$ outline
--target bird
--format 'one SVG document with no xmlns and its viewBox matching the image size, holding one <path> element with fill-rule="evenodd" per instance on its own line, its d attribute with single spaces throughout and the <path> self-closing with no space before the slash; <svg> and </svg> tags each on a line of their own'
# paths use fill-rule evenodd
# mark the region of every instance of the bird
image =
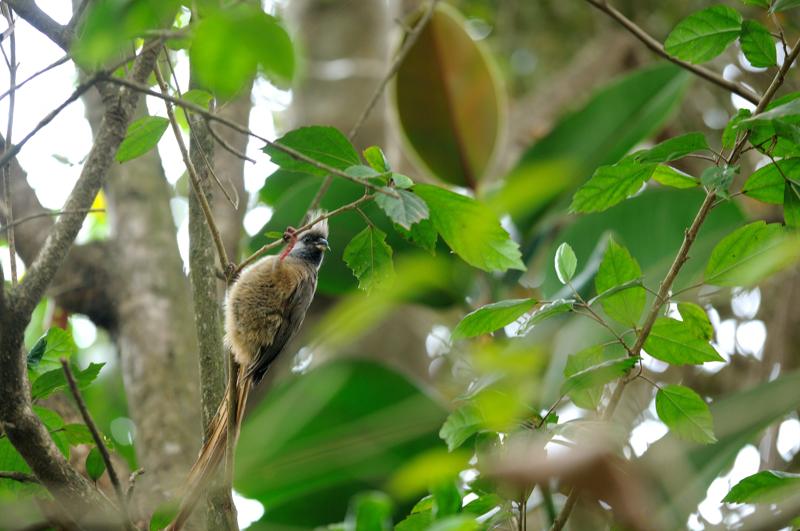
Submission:
<svg viewBox="0 0 800 531">
<path fill-rule="evenodd" d="M 325 253 L 329 249 L 327 217 L 320 213 L 309 217 L 319 220 L 302 233 L 289 228 L 283 238 L 289 243 L 281 254 L 266 256 L 244 270 L 228 290 L 225 305 L 225 344 L 234 356 L 236 389 L 226 389 L 225 396 L 209 424 L 206 441 L 189 473 L 186 484 L 188 489 L 181 502 L 178 513 L 166 530 L 178 531 L 186 522 L 219 466 L 226 453 L 229 415 L 235 415 L 234 443 L 241 426 L 246 402 L 251 386 L 258 384 L 289 341 L 299 329 L 316 291 L 318 273 Z M 235 399 L 234 408 L 229 407 L 230 399 Z"/>
</svg>

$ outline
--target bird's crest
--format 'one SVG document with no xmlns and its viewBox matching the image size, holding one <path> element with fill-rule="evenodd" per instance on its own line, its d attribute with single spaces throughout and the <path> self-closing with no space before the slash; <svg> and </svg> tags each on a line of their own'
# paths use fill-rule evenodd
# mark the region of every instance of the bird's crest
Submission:
<svg viewBox="0 0 800 531">
<path fill-rule="evenodd" d="M 325 218 L 314 224 L 307 232 L 312 233 L 318 234 L 324 238 L 328 239 L 327 238 L 329 234 L 328 220 L 329 219 Z M 325 214 L 325 210 L 316 210 L 308 213 L 308 220 L 310 221 L 316 219 Z"/>
</svg>

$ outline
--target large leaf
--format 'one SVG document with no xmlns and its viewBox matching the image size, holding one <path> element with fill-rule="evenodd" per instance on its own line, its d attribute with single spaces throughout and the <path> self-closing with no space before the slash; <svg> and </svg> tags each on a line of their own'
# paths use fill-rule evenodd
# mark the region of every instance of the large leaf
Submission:
<svg viewBox="0 0 800 531">
<path fill-rule="evenodd" d="M 138 157 L 148 152 L 156 146 L 169 125 L 169 120 L 165 118 L 156 116 L 146 116 L 131 123 L 127 130 L 126 137 L 120 145 L 116 155 L 117 162 L 124 162 Z"/>
<path fill-rule="evenodd" d="M 726 6 L 717 5 L 692 14 L 677 25 L 668 36 L 664 46 L 667 53 L 684 60 L 694 63 L 701 63 L 711 60 L 723 52 L 740 34 L 742 18 L 738 12 Z"/>
<path fill-rule="evenodd" d="M 391 280 L 394 275 L 392 256 L 392 249 L 386 243 L 386 234 L 376 227 L 368 226 L 351 241 L 345 249 L 343 258 L 358 279 L 360 288 L 368 291 L 380 286 Z"/>
<path fill-rule="evenodd" d="M 705 310 L 696 304 L 689 302 L 680 302 L 678 305 L 678 310 L 685 325 L 690 327 L 695 335 L 700 338 L 710 341 L 714 336 L 714 329 Z"/>
<path fill-rule="evenodd" d="M 32 382 L 31 395 L 32 399 L 37 400 L 43 399 L 58 391 L 66 389 L 69 386 L 62 368 L 58 368 L 44 373 Z M 105 363 L 90 363 L 86 369 L 78 370 L 73 366 L 73 371 L 76 382 L 80 389 L 87 387 L 96 379 Z"/>
<path fill-rule="evenodd" d="M 656 395 L 656 410 L 659 417 L 673 432 L 686 439 L 702 443 L 711 443 L 716 441 L 713 431 L 713 419 L 708 406 L 699 395 L 689 388 L 678 385 L 668 385 L 659 389 Z"/>
<path fill-rule="evenodd" d="M 466 315 L 458 324 L 453 331 L 451 336 L 453 340 L 472 337 L 493 332 L 517 320 L 533 308 L 537 302 L 535 299 L 511 299 L 485 305 Z"/>
<path fill-rule="evenodd" d="M 465 27 L 465 21 L 453 8 L 440 3 L 401 65 L 394 79 L 394 92 L 400 125 L 411 148 L 421 161 L 435 176 L 449 183 L 475 188 L 490 164 L 502 126 L 503 99 L 491 57 L 483 48 L 483 44 L 473 41 Z"/>
<path fill-rule="evenodd" d="M 525 269 L 518 246 L 501 226 L 493 212 L 481 203 L 471 198 L 435 186 L 419 184 L 414 187 L 414 192 L 425 200 L 430 210 L 430 219 L 436 229 L 451 249 L 470 265 L 488 271 L 504 271 L 508 269 Z"/>
<path fill-rule="evenodd" d="M 595 277 L 595 287 L 599 295 L 642 277 L 642 271 L 636 260 L 630 255 L 629 251 L 610 238 L 605 254 Z M 632 286 L 618 292 L 602 297 L 601 303 L 605 312 L 614 319 L 624 324 L 636 326 L 641 316 L 646 300 L 646 290 L 641 286 Z"/>
<path fill-rule="evenodd" d="M 770 67 L 777 65 L 777 56 L 775 42 L 769 31 L 761 24 L 755 21 L 747 20 L 742 23 L 740 40 L 743 53 L 752 66 L 759 67 Z"/>
<path fill-rule="evenodd" d="M 34 375 L 39 375 L 52 370 L 61 370 L 61 364 L 60 360 L 63 358 L 70 360 L 77 351 L 77 347 L 71 334 L 69 331 L 56 327 L 51 327 L 44 336 L 41 337 L 30 351 L 27 360 L 27 365 L 30 370 L 34 371 Z"/>
<path fill-rule="evenodd" d="M 273 526 L 311 528 L 334 521 L 342 521 L 350 497 L 357 492 L 382 487 L 390 475 L 413 456 L 429 448 L 442 448 L 437 433 L 446 415 L 442 407 L 402 376 L 381 366 L 361 361 L 338 361 L 318 368 L 285 382 L 272 390 L 247 418 L 237 448 L 235 489 L 246 497 L 257 499 L 270 509 L 261 521 Z M 308 500 L 315 500 L 313 511 L 308 510 Z"/>
<path fill-rule="evenodd" d="M 649 180 L 656 168 L 656 164 L 645 164 L 629 161 L 624 161 L 617 164 L 598 168 L 589 181 L 582 186 L 575 194 L 570 208 L 574 211 L 587 213 L 603 211 L 626 199 L 640 190 L 645 182 Z"/>
<path fill-rule="evenodd" d="M 597 345 L 569 355 L 565 364 L 563 373 L 566 378 L 568 378 L 587 369 L 601 365 L 603 363 L 614 359 L 611 349 L 607 349 L 602 345 Z M 592 410 L 596 410 L 601 400 L 604 386 L 606 382 L 597 382 L 596 385 L 585 386 L 581 389 L 575 388 L 570 390 L 568 394 L 576 406 L 586 409 Z"/>
<path fill-rule="evenodd" d="M 709 149 L 709 146 L 704 135 L 698 132 L 694 132 L 671 138 L 649 149 L 637 152 L 632 156 L 636 161 L 644 163 L 659 163 L 668 162 L 682 158 L 692 153 Z"/>
<path fill-rule="evenodd" d="M 439 432 L 439 436 L 446 442 L 449 451 L 452 451 L 460 446 L 473 435 L 477 433 L 485 424 L 483 417 L 480 412 L 480 409 L 471 401 L 464 404 L 452 412 L 446 419 Z"/>
<path fill-rule="evenodd" d="M 356 150 L 343 134 L 335 128 L 326 126 L 309 126 L 293 130 L 278 139 L 276 143 L 291 148 L 316 161 L 343 171 L 352 166 L 359 165 L 360 161 Z M 326 176 L 327 172 L 311 164 L 297 159 L 275 147 L 267 145 L 263 150 L 271 157 L 271 161 L 286 171 L 308 173 L 313 175 Z"/>
<path fill-rule="evenodd" d="M 683 322 L 666 317 L 662 317 L 657 319 L 653 326 L 650 334 L 644 344 L 644 348 L 649 355 L 660 360 L 674 365 L 693 364 L 700 364 L 712 361 L 725 361 L 706 340 L 697 336 L 694 328 Z"/>
<path fill-rule="evenodd" d="M 768 224 L 763 221 L 756 221 L 736 230 L 721 240 L 714 249 L 706 268 L 705 277 L 706 283 L 724 286 L 746 286 L 754 284 L 796 261 L 800 255 L 800 243 L 794 235 L 789 235 L 780 224 Z"/>
<path fill-rule="evenodd" d="M 800 184 L 800 158 L 792 158 L 777 161 L 769 164 L 759 169 L 750 176 L 745 183 L 742 190 L 745 195 L 770 204 L 782 204 L 784 200 L 784 184 L 787 179 Z"/>
<path fill-rule="evenodd" d="M 555 196 L 572 190 L 590 176 L 599 166 L 616 163 L 637 144 L 660 129 L 680 102 L 691 79 L 687 73 L 669 63 L 643 69 L 622 77 L 596 92 L 587 103 L 559 121 L 552 131 L 526 151 L 516 166 L 507 177 L 504 191 L 496 199 L 498 211 L 509 211 L 522 231 L 528 231 L 538 209 Z"/>
<path fill-rule="evenodd" d="M 429 212 L 427 204 L 415 194 L 406 190 L 396 189 L 392 189 L 384 187 L 383 190 L 390 193 L 377 193 L 375 197 L 375 201 L 384 211 L 390 219 L 405 229 L 410 230 L 411 226 L 429 217 Z"/>
<path fill-rule="evenodd" d="M 190 51 L 191 69 L 203 86 L 224 97 L 230 97 L 236 94 L 255 73 L 259 66 L 270 79 L 286 86 L 294 74 L 294 58 L 292 44 L 286 31 L 275 18 L 263 12 L 262 7 L 244 3 L 240 3 L 223 10 L 213 10 L 207 13 L 197 26 Z"/>
<path fill-rule="evenodd" d="M 778 503 L 800 492 L 800 475 L 781 471 L 763 470 L 742 480 L 732 488 L 722 501 L 730 503 Z"/>
</svg>

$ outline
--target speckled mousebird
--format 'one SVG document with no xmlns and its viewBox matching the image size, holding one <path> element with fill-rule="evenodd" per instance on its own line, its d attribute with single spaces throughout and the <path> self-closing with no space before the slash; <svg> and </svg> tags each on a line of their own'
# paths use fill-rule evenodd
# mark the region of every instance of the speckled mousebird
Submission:
<svg viewBox="0 0 800 531">
<path fill-rule="evenodd" d="M 228 292 L 225 307 L 225 343 L 233 354 L 238 366 L 237 386 L 236 431 L 238 435 L 250 386 L 259 383 L 271 365 L 300 327 L 316 290 L 318 272 L 325 252 L 328 248 L 328 231 L 327 220 L 322 220 L 303 233 L 279 255 L 265 257 L 243 271 Z M 209 426 L 208 437 L 187 479 L 187 492 L 183 499 L 177 516 L 168 529 L 176 531 L 184 525 L 225 454 L 230 393 L 226 393 L 226 398 L 222 402 Z"/>
</svg>

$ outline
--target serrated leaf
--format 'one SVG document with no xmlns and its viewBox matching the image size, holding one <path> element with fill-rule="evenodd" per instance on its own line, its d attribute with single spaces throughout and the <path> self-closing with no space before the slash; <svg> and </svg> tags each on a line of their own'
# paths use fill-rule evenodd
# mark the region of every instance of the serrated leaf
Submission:
<svg viewBox="0 0 800 531">
<path fill-rule="evenodd" d="M 638 192 L 646 181 L 651 177 L 657 165 L 653 164 L 642 164 L 630 161 L 623 161 L 615 165 L 609 166 L 602 166 L 596 170 L 591 179 L 578 189 L 574 196 L 570 209 L 575 212 L 587 213 L 604 211 Z"/>
<path fill-rule="evenodd" d="M 701 63 L 711 60 L 723 52 L 739 35 L 741 29 L 742 17 L 738 12 L 726 6 L 718 5 L 694 13 L 680 22 L 667 37 L 664 46 L 666 52 L 675 57 L 693 63 Z"/>
<path fill-rule="evenodd" d="M 581 371 L 600 364 L 611 359 L 607 355 L 607 349 L 602 345 L 595 345 L 568 356 L 565 365 L 563 373 L 564 377 L 568 378 Z M 569 392 L 569 396 L 575 405 L 581 408 L 592 410 L 596 410 L 601 400 L 604 385 L 599 385 L 581 390 L 573 390 Z"/>
<path fill-rule="evenodd" d="M 569 376 L 562 384 L 560 390 L 561 394 L 567 394 L 576 391 L 584 391 L 591 388 L 604 385 L 624 375 L 639 361 L 640 357 L 623 357 L 625 358 L 614 359 L 602 362 L 598 364 L 579 371 Z"/>
<path fill-rule="evenodd" d="M 735 115 L 727 123 L 722 136 L 722 146 L 727 149 L 732 149 L 735 145 L 739 131 L 740 133 L 739 127 L 740 123 L 750 117 L 753 113 L 748 109 L 739 109 Z"/>
<path fill-rule="evenodd" d="M 670 430 L 682 438 L 696 442 L 706 444 L 716 442 L 713 430 L 713 419 L 708 406 L 699 395 L 689 388 L 678 385 L 668 385 L 660 388 L 656 395 L 656 409 L 658 416 Z"/>
<path fill-rule="evenodd" d="M 638 262 L 632 257 L 627 249 L 610 239 L 607 248 L 595 277 L 595 287 L 599 295 L 614 288 L 641 278 L 642 272 Z M 623 324 L 635 326 L 640 318 L 646 302 L 646 290 L 641 286 L 633 286 L 619 292 L 605 296 L 600 301 L 605 312 L 612 318 Z"/>
<path fill-rule="evenodd" d="M 652 175 L 652 179 L 665 186 L 681 189 L 691 188 L 699 186 L 700 182 L 692 176 L 668 165 L 659 164 L 654 171 Z"/>
<path fill-rule="evenodd" d="M 707 188 L 717 193 L 720 197 L 727 198 L 730 196 L 729 191 L 729 187 L 738 171 L 738 166 L 726 166 L 722 167 L 716 166 L 711 166 L 705 170 L 701 175 L 700 182 Z"/>
<path fill-rule="evenodd" d="M 377 146 L 370 146 L 363 151 L 363 155 L 369 166 L 379 173 L 383 173 L 391 171 L 391 168 L 385 155 L 381 148 Z"/>
<path fill-rule="evenodd" d="M 439 437 L 448 445 L 448 451 L 452 451 L 460 446 L 468 439 L 482 428 L 484 424 L 482 416 L 478 407 L 472 402 L 467 402 L 452 412 L 446 419 L 439 432 Z"/>
<path fill-rule="evenodd" d="M 637 152 L 632 155 L 633 159 L 641 163 L 664 163 L 679 159 L 696 152 L 708 150 L 709 146 L 704 135 L 698 132 L 692 132 L 668 139 L 649 149 Z"/>
<path fill-rule="evenodd" d="M 411 226 L 429 217 L 429 212 L 427 204 L 422 199 L 412 192 L 407 190 L 385 187 L 380 189 L 388 193 L 376 193 L 374 200 L 393 222 L 410 231 Z M 393 194 L 397 196 L 396 198 L 388 194 Z"/>
<path fill-rule="evenodd" d="M 783 210 L 785 225 L 796 229 L 800 228 L 800 188 L 796 185 L 787 181 L 785 185 Z"/>
<path fill-rule="evenodd" d="M 129 126 L 124 140 L 120 145 L 116 155 L 116 160 L 121 163 L 134 159 L 148 152 L 156 146 L 169 125 L 169 120 L 165 118 L 157 116 L 147 116 L 132 122 Z"/>
<path fill-rule="evenodd" d="M 705 310 L 698 305 L 690 302 L 682 302 L 678 304 L 678 310 L 684 323 L 695 333 L 696 337 L 709 341 L 713 339 L 714 335 L 714 329 Z"/>
<path fill-rule="evenodd" d="M 525 270 L 518 245 L 501 226 L 494 213 L 486 206 L 471 198 L 431 185 L 416 184 L 413 191 L 426 202 L 429 208 L 431 221 L 448 246 L 466 262 L 473 266 L 486 271 L 505 271 L 509 269 Z"/>
<path fill-rule="evenodd" d="M 466 315 L 458 324 L 453 331 L 451 336 L 453 340 L 472 337 L 493 332 L 517 320 L 534 307 L 537 302 L 534 298 L 526 299 L 511 299 L 485 305 Z"/>
<path fill-rule="evenodd" d="M 713 361 L 725 361 L 710 344 L 707 340 L 697 337 L 695 330 L 685 323 L 671 318 L 662 317 L 657 319 L 653 326 L 650 334 L 644 344 L 644 348 L 649 355 L 660 360 L 674 365 L 697 364 Z"/>
<path fill-rule="evenodd" d="M 555 255 L 554 262 L 556 273 L 561 283 L 566 285 L 574 276 L 577 266 L 577 258 L 573 250 L 568 243 L 564 242 L 557 249 Z"/>
<path fill-rule="evenodd" d="M 769 470 L 763 470 L 742 480 L 732 488 L 722 501 L 728 503 L 751 503 L 755 504 L 764 503 L 780 503 L 800 492 L 800 474 Z"/>
<path fill-rule="evenodd" d="M 358 153 L 346 137 L 339 131 L 333 127 L 321 126 L 310 126 L 292 130 L 275 142 L 293 149 L 319 162 L 343 171 L 352 166 L 356 166 L 360 164 Z M 298 160 L 274 147 L 268 145 L 262 150 L 269 155 L 273 163 L 285 170 L 321 176 L 327 175 L 326 171 L 306 162 Z"/>
<path fill-rule="evenodd" d="M 749 176 L 741 191 L 749 197 L 770 204 L 783 204 L 786 179 L 800 183 L 800 158 L 792 158 L 777 161 L 760 168 Z"/>
<path fill-rule="evenodd" d="M 757 221 L 741 227 L 721 240 L 713 250 L 705 271 L 705 282 L 721 286 L 750 286 L 796 261 L 800 250 L 797 238 L 791 236 L 778 224 L 767 224 L 763 221 Z"/>
<path fill-rule="evenodd" d="M 62 369 L 54 369 L 43 374 L 34 381 L 31 388 L 31 396 L 33 400 L 39 400 L 68 387 L 67 381 Z M 79 388 L 83 389 L 92 383 L 97 377 L 105 363 L 90 363 L 88 367 L 81 371 L 77 371 L 73 368 L 74 375 Z"/>
<path fill-rule="evenodd" d="M 91 480 L 96 482 L 106 470 L 106 466 L 98 447 L 93 447 L 88 454 L 85 463 L 86 471 Z"/>
<path fill-rule="evenodd" d="M 359 281 L 359 288 L 368 291 L 380 287 L 392 279 L 394 275 L 394 271 L 392 259 L 392 248 L 385 242 L 386 234 L 376 227 L 369 226 L 353 238 L 344 250 L 343 259 Z"/>
<path fill-rule="evenodd" d="M 777 65 L 777 54 L 774 40 L 769 31 L 761 24 L 752 20 L 747 20 L 742 23 L 740 39 L 742 51 L 752 66 L 764 68 Z"/>
<path fill-rule="evenodd" d="M 431 254 L 435 255 L 436 244 L 438 239 L 438 234 L 430 219 L 425 219 L 411 226 L 409 231 L 398 225 L 394 225 L 395 230 L 406 240 L 425 250 Z"/>
</svg>

